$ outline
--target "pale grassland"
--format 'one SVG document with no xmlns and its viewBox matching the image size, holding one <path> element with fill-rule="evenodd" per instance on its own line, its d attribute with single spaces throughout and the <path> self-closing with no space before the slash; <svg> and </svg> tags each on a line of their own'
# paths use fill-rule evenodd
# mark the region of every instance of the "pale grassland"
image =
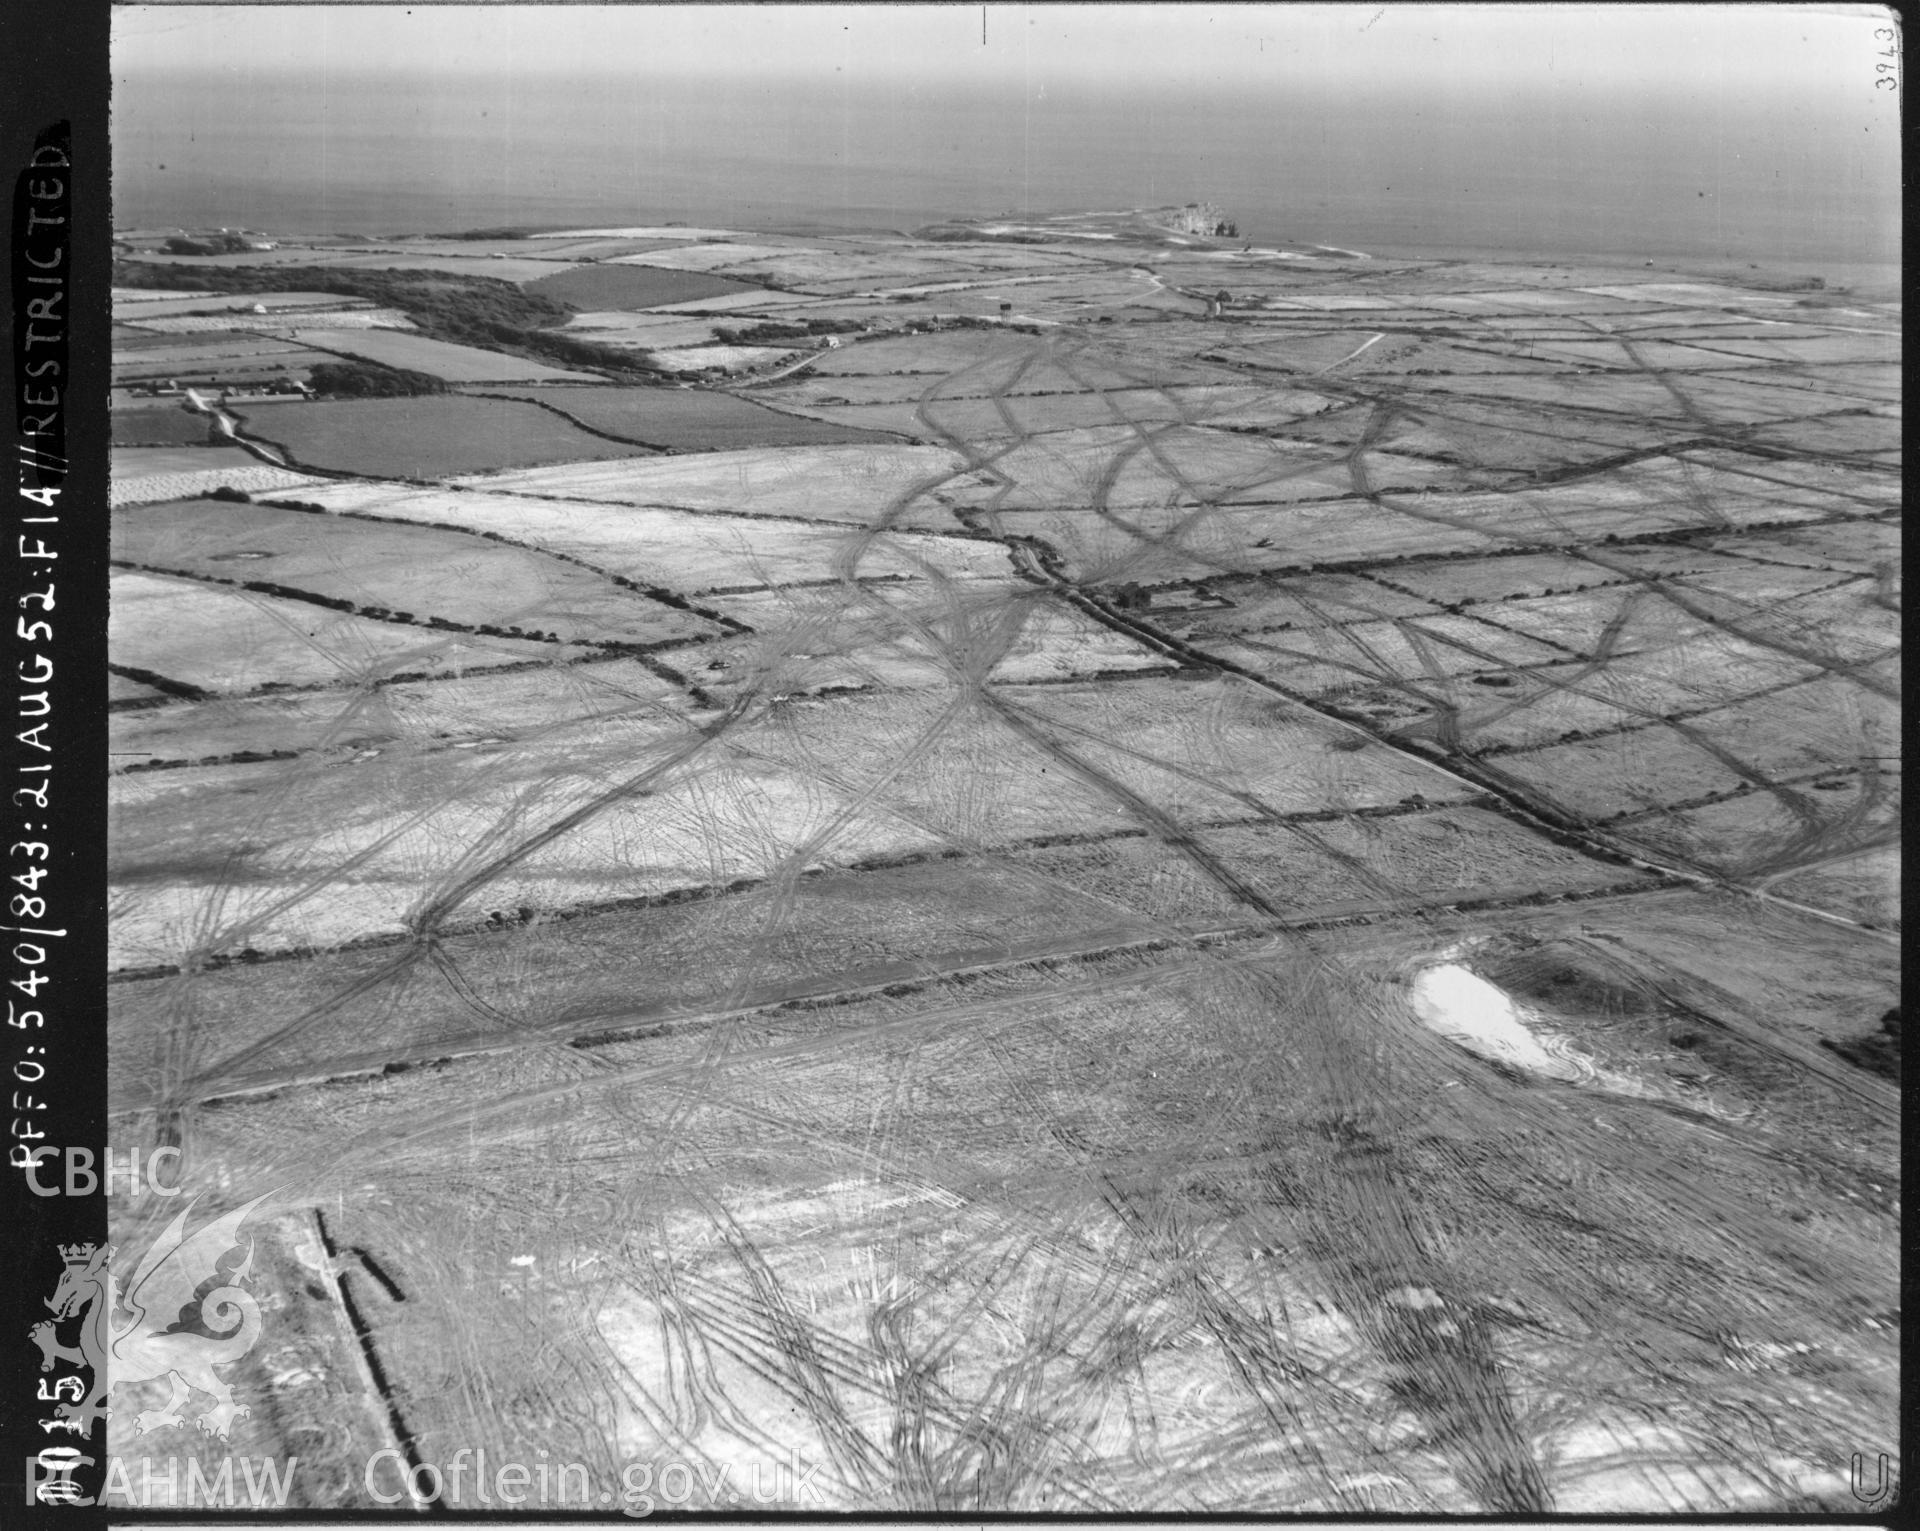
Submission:
<svg viewBox="0 0 1920 1531">
<path fill-rule="evenodd" d="M 895 534 L 856 548 L 853 529 L 786 519 L 692 513 L 671 508 L 536 498 L 526 494 L 420 490 L 398 484 L 329 485 L 311 497 L 330 509 L 466 528 L 505 536 L 522 544 L 564 554 L 638 582 L 688 591 L 792 585 L 834 580 L 844 560 L 859 577 L 898 576 L 972 579 L 1005 575 L 1008 560 L 1003 549 L 983 541 L 923 534 Z"/>
<path fill-rule="evenodd" d="M 249 331 L 290 336 L 298 330 L 307 338 L 364 330 L 412 331 L 415 324 L 397 309 L 368 307 L 330 310 L 297 309 L 263 314 L 241 313 L 210 315 L 147 316 L 137 311 L 123 321 L 153 333 L 177 334 L 218 333 Z"/>
<path fill-rule="evenodd" d="M 938 482 L 962 471 L 961 457 L 941 447 L 901 445 L 746 449 L 673 458 L 651 457 L 568 464 L 451 480 L 457 486 L 635 505 L 659 505 L 751 515 L 792 517 L 871 525 L 923 483 Z"/>
<path fill-rule="evenodd" d="M 710 244 L 693 244 L 683 247 L 671 247 L 609 258 L 612 264 L 643 264 L 683 270 L 710 270 L 789 253 L 790 247 L 722 242 Z"/>
<path fill-rule="evenodd" d="M 197 470 L 174 468 L 159 472 L 114 474 L 110 482 L 109 505 L 115 508 L 194 497 L 223 486 L 253 494 L 305 488 L 325 481 L 306 475 L 268 465 L 234 452 L 222 454 L 232 465 Z M 115 449 L 116 461 L 121 452 L 147 450 L 137 449 Z M 219 448 L 192 448 L 211 454 Z"/>
<path fill-rule="evenodd" d="M 770 364 L 790 354 L 781 348 L 716 344 L 699 346 L 663 348 L 652 352 L 653 359 L 658 365 L 675 372 L 696 372 L 710 370 L 729 372 L 743 371 Z"/>
<path fill-rule="evenodd" d="M 290 337 L 315 347 L 414 371 L 450 382 L 528 381 L 601 381 L 596 375 L 554 367 L 517 357 L 414 335 L 398 336 L 305 325 L 289 331 Z"/>
<path fill-rule="evenodd" d="M 459 672 L 559 655 L 561 646 L 521 640 L 441 633 L 405 624 L 384 622 L 267 594 L 130 571 L 113 574 L 109 626 L 109 655 L 113 661 L 216 693 L 243 693 L 274 681 L 286 685 L 355 685 L 399 672 Z"/>
</svg>

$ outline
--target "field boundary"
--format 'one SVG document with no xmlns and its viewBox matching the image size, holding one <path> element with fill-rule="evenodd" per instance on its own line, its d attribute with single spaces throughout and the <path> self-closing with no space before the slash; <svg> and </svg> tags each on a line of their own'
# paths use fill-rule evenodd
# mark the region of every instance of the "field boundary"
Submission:
<svg viewBox="0 0 1920 1531">
<path fill-rule="evenodd" d="M 1552 888 L 1515 896 L 1466 897 L 1390 909 L 1368 908 L 1362 900 L 1336 911 L 1298 917 L 1266 917 L 1243 923 L 1118 940 L 1056 948 L 987 961 L 965 961 L 933 972 L 913 958 L 889 966 L 899 971 L 835 989 L 824 980 L 810 991 L 784 994 L 721 1009 L 665 1013 L 606 1027 L 606 1017 L 578 1016 L 569 1025 L 601 1023 L 601 1029 L 492 1039 L 454 1050 L 426 1047 L 413 1059 L 386 1058 L 382 1063 L 227 1086 L 195 1099 L 195 1106 L 210 1107 L 241 1099 L 268 1100 L 288 1090 L 330 1087 L 419 1070 L 435 1070 L 535 1047 L 558 1045 L 588 1051 L 629 1041 L 650 1040 L 737 1019 L 838 1007 L 876 997 L 904 997 L 946 983 L 970 984 L 1021 972 L 1049 972 L 1064 966 L 1084 966 L 1119 957 L 1185 950 L 1206 951 L 1225 945 L 1283 935 L 1364 927 L 1439 913 L 1469 913 L 1511 908 L 1541 908 L 1645 896 L 1683 886 L 1672 881 L 1582 888 Z M 174 977 L 178 968 L 111 974 L 109 982 L 124 983 Z M 136 1115 L 152 1108 L 144 1102 L 109 1110 L 109 1117 Z M 357 944 L 302 956 L 367 949 Z M 394 947 L 413 939 L 404 937 L 380 944 Z"/>
<path fill-rule="evenodd" d="M 1467 761 L 1450 753 L 1443 759 L 1400 743 L 1373 726 L 1372 720 L 1294 691 L 1229 659 L 1215 658 L 1144 623 L 1133 621 L 1069 580 L 1049 563 L 1058 563 L 1058 553 L 1036 537 L 1011 535 L 1007 540 L 1026 549 L 1032 578 L 1080 607 L 1105 625 L 1175 656 L 1187 665 L 1228 671 L 1326 719 L 1361 732 L 1393 752 L 1454 778 L 1457 782 L 1501 799 L 1501 811 L 1523 826 L 1567 848 L 1614 865 L 1626 865 L 1661 879 L 1677 879 L 1779 906 L 1845 928 L 1885 944 L 1900 945 L 1900 936 L 1865 926 L 1846 917 L 1796 902 L 1701 868 L 1663 863 L 1624 846 L 1616 847 L 1588 826 L 1539 799 L 1514 782 L 1485 780 Z"/>
</svg>

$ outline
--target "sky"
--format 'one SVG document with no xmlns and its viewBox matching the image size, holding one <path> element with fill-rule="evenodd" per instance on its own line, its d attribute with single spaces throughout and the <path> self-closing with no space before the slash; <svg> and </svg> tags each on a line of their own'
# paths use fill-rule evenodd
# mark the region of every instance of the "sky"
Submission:
<svg viewBox="0 0 1920 1531">
<path fill-rule="evenodd" d="M 696 220 L 813 217 L 842 226 L 905 226 L 954 212 L 1216 198 L 1266 237 L 1297 236 L 1546 248 L 1742 249 L 1784 260 L 1803 250 L 1892 261 L 1899 246 L 1899 94 L 1876 83 L 1886 12 L 1864 5 L 1005 5 L 116 5 L 114 27 L 116 205 L 129 218 L 386 230 L 607 217 L 638 206 Z"/>
<path fill-rule="evenodd" d="M 1525 83 L 1574 91 L 1683 90 L 1706 96 L 1742 96 L 1782 89 L 1871 92 L 1871 32 L 1888 21 L 1880 7 L 1803 5 L 1210 5 L 1157 3 L 1125 5 L 338 5 L 116 6 L 114 71 L 128 78 L 212 67 L 461 73 L 629 72 L 923 77 L 929 80 L 1119 83 L 1144 74 L 1199 83 L 1342 84 L 1373 90 L 1446 82 L 1460 92 Z"/>
</svg>

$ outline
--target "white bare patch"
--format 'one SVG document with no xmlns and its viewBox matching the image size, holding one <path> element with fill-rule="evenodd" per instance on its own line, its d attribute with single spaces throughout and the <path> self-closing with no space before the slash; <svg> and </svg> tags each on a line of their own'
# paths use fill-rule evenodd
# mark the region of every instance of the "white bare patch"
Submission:
<svg viewBox="0 0 1920 1531">
<path fill-rule="evenodd" d="M 1415 1014 L 1431 1029 L 1477 1056 L 1551 1078 L 1573 1081 L 1580 1074 L 1570 1061 L 1549 1054 L 1529 1029 L 1518 1007 L 1503 991 L 1457 963 L 1444 963 L 1422 970 L 1412 979 L 1410 998 Z"/>
<path fill-rule="evenodd" d="M 675 372 L 715 369 L 730 372 L 744 370 L 776 360 L 791 353 L 780 348 L 722 345 L 709 345 L 658 350 L 652 353 L 655 363 Z"/>
<path fill-rule="evenodd" d="M 1677 1098 L 1674 1091 L 1597 1063 L 1536 1011 L 1513 1001 L 1503 990 L 1456 962 L 1444 961 L 1414 975 L 1408 997 L 1417 1016 L 1430 1028 L 1475 1055 L 1544 1077 L 1641 1098 Z M 1731 1113 L 1705 1097 L 1685 1097 L 1685 1105 L 1725 1118 Z"/>
</svg>

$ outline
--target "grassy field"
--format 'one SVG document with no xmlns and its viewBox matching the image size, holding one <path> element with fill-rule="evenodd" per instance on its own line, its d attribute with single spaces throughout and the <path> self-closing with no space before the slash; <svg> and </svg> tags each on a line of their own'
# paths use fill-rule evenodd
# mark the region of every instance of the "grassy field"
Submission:
<svg viewBox="0 0 1920 1531">
<path fill-rule="evenodd" d="M 701 318 L 676 318 L 645 312 L 602 311 L 575 314 L 566 324 L 566 331 L 596 344 L 631 349 L 649 349 L 710 344 L 714 341 L 716 320 Z"/>
<path fill-rule="evenodd" d="M 818 1464 L 819 1507 L 890 1514 L 1829 1515 L 1855 1509 L 1847 1469 L 1899 1443 L 1900 532 L 1898 306 L 1833 289 L 1808 307 L 1773 273 L 1259 249 L 1100 214 L 950 226 L 962 239 L 807 235 L 758 266 L 816 290 L 798 299 L 690 270 L 775 237 L 667 227 L 569 231 L 552 254 L 667 255 L 536 280 L 589 312 L 670 304 L 674 331 L 756 315 L 857 316 L 865 326 L 764 394 L 589 385 L 254 411 L 256 428 L 306 421 L 341 478 L 288 491 L 323 513 L 203 500 L 120 512 L 113 611 L 110 1090 L 116 1144 L 178 1142 L 211 1207 L 282 1187 L 255 1272 L 284 1293 L 232 1451 L 312 1455 L 329 1504 L 359 1504 L 353 1466 L 396 1441 L 421 1460 L 579 1461 L 589 1511 L 620 1509 L 622 1463 Z M 276 473 L 220 448 L 121 449 L 116 502 L 219 461 Z M 758 400 L 911 429 L 920 440 L 842 443 Z M 496 233 L 414 251 L 462 269 L 533 253 Z M 132 1248 L 173 1210 L 118 1200 L 113 1235 Z M 500 288 L 522 336 L 557 317 Z"/>
<path fill-rule="evenodd" d="M 835 582 L 836 567 L 855 551 L 863 555 L 861 574 L 870 578 L 963 578 L 1006 573 L 1006 554 L 991 543 L 904 533 L 868 547 L 851 529 L 797 517 L 774 520 L 737 514 L 711 514 L 648 506 L 487 493 L 479 489 L 419 490 L 397 485 L 357 484 L 326 487 L 313 496 L 316 504 L 384 519 L 457 527 L 557 554 L 640 583 L 689 593 Z"/>
<path fill-rule="evenodd" d="M 246 312 L 147 317 L 141 314 L 134 322 L 146 332 L 165 335 L 215 334 L 224 335 L 253 331 L 290 337 L 307 329 L 322 333 L 369 333 L 412 330 L 413 322 L 397 309 L 360 306 L 325 308 L 303 308 L 256 315 Z"/>
<path fill-rule="evenodd" d="M 767 289 L 747 289 L 650 305 L 646 312 L 663 317 L 693 314 L 727 315 L 730 320 L 738 316 L 782 315 L 794 309 L 813 310 L 823 304 L 819 298 Z M 578 307 L 589 308 L 594 306 L 583 302 Z"/>
<path fill-rule="evenodd" d="M 552 647 L 524 640 L 432 632 L 256 592 L 145 573 L 114 571 L 108 648 L 113 662 L 156 673 L 185 687 L 213 694 L 241 694 L 267 687 L 355 686 L 394 674 L 458 672 L 552 656 Z"/>
<path fill-rule="evenodd" d="M 112 446 L 119 447 L 211 446 L 215 440 L 212 419 L 205 414 L 189 411 L 177 403 L 172 405 L 119 408 L 110 412 Z"/>
<path fill-rule="evenodd" d="M 841 394 L 835 383 L 807 384 L 815 401 L 794 404 L 834 424 L 904 434 L 935 441 L 957 436 L 969 439 L 1012 438 L 1105 427 L 1121 420 L 1134 424 L 1283 424 L 1330 407 L 1328 398 L 1303 391 L 1132 389 L 1097 392 L 1078 391 L 1002 398 L 941 396 L 933 399 L 905 398 L 894 402 L 836 406 L 825 401 Z"/>
<path fill-rule="evenodd" d="M 965 262 L 946 258 L 943 250 L 901 245 L 858 252 L 829 248 L 811 250 L 799 249 L 777 252 L 738 267 L 738 274 L 767 277 L 783 285 L 805 290 L 828 290 L 845 287 L 876 286 L 951 279 L 969 274 Z"/>
<path fill-rule="evenodd" d="M 246 315 L 257 307 L 269 310 L 341 310 L 368 306 L 363 304 L 342 303 L 336 295 L 323 292 L 283 292 L 261 295 L 217 293 L 205 293 L 182 296 L 160 289 L 136 293 L 118 288 L 113 295 L 115 321 L 142 324 L 161 316 L 227 313 Z"/>
<path fill-rule="evenodd" d="M 1327 751 L 1328 734 L 1297 713 L 1291 729 L 1273 726 L 1241 697 L 1224 697 L 1196 730 L 1126 730 L 1127 746 L 1104 743 L 1123 699 L 1082 684 L 1009 687 L 943 730 L 938 752 L 927 746 L 954 709 L 941 693 L 907 690 L 778 704 L 692 773 L 633 796 L 619 782 L 653 779 L 700 741 L 686 717 L 638 708 L 517 738 L 496 734 L 463 753 L 435 744 L 389 752 L 341 773 L 314 759 L 187 768 L 129 778 L 118 793 L 116 835 L 127 896 L 117 927 L 126 954 L 159 949 L 179 919 L 179 878 L 156 878 L 156 867 L 223 867 L 234 882 L 220 907 L 255 947 L 338 943 L 356 932 L 397 932 L 421 896 L 456 927 L 501 906 L 546 908 L 933 851 L 951 844 L 997 847 L 1027 839 L 1111 833 L 1113 792 L 1153 801 L 1161 823 L 1247 902 L 1280 907 L 1243 871 L 1228 827 L 1248 818 L 1247 792 L 1281 815 L 1311 779 L 1335 772 L 1348 805 L 1400 801 L 1410 785 L 1404 772 Z M 1466 831 L 1452 824 L 1408 836 L 1374 833 L 1372 891 L 1389 901 L 1433 880 L 1423 858 L 1455 859 Z M 1485 829 L 1475 891 L 1512 894 L 1591 875 L 1521 838 L 1517 858 L 1491 855 L 1500 835 Z M 285 831 L 312 815 L 331 825 L 323 851 L 355 866 L 350 881 L 314 885 L 310 850 L 289 843 Z M 1049 639 L 1040 613 L 1034 640 L 1003 630 L 971 662 L 990 675 L 1009 659 L 1017 674 Z M 763 695 L 783 692 L 787 653 L 772 649 L 740 684 Z M 462 848 L 497 844 L 503 860 L 484 876 Z M 423 896 L 413 874 L 443 857 L 446 871 Z M 1339 859 L 1339 830 L 1308 832 Z M 1145 680 L 1139 710 L 1171 682 Z"/>
<path fill-rule="evenodd" d="M 348 604 L 355 610 L 422 625 L 439 623 L 582 643 L 648 645 L 716 633 L 716 625 L 692 613 L 666 606 L 597 572 L 537 551 L 442 528 L 366 521 L 252 505 L 189 500 L 115 515 L 112 555 L 140 567 L 216 581 L 246 581 Z"/>
<path fill-rule="evenodd" d="M 954 682 L 953 663 L 941 647 L 939 618 L 927 638 L 902 638 L 895 629 L 894 612 L 919 594 L 911 587 L 874 587 L 867 611 L 847 613 L 842 589 L 824 579 L 814 586 L 790 586 L 708 596 L 711 608 L 744 624 L 752 633 L 714 646 L 700 677 L 707 692 L 726 697 L 768 675 L 791 674 L 779 656 L 796 651 L 810 655 L 804 674 L 793 679 L 800 695 L 823 696 L 836 691 L 881 688 L 947 687 Z M 1169 669 L 1165 657 L 1068 609 L 1040 607 L 1025 614 L 1007 647 L 986 672 L 995 683 L 1068 680 L 1092 676 L 1127 677 Z M 957 627 L 971 610 L 990 611 L 1008 599 L 1012 589 L 1003 581 L 989 582 L 996 570 L 983 558 L 977 573 L 981 584 L 963 594 L 949 589 L 942 617 Z"/>
<path fill-rule="evenodd" d="M 166 335 L 128 329 L 113 336 L 113 357 L 116 365 L 146 364 L 159 365 L 170 363 L 184 365 L 208 358 L 226 359 L 264 356 L 302 349 L 278 335 L 257 334 L 229 328 L 198 334 Z"/>
<path fill-rule="evenodd" d="M 122 710 L 110 718 L 111 747 L 117 768 L 225 762 L 242 755 L 319 754 L 343 762 L 368 749 L 474 746 L 481 739 L 538 730 L 561 718 L 681 703 L 682 691 L 638 659 L 584 651 L 571 662 L 379 684 L 344 704 L 339 694 L 321 691 L 254 696 L 241 703 L 216 697 Z M 127 699 L 159 700 L 163 693 L 115 676 Z"/>
<path fill-rule="evenodd" d="M 611 264 L 630 264 L 692 272 L 703 272 L 739 265 L 745 262 L 782 256 L 790 253 L 787 247 L 770 245 L 721 241 L 713 243 L 695 243 L 662 245 L 648 251 L 611 257 Z"/>
<path fill-rule="evenodd" d="M 304 326 L 290 333 L 297 339 L 313 348 L 421 373 L 453 383 L 519 381 L 596 381 L 595 375 L 552 367 L 524 359 L 414 335 L 369 331 L 363 333 Z"/>
<path fill-rule="evenodd" d="M 573 271 L 539 277 L 526 283 L 529 290 L 585 310 L 639 310 L 751 292 L 750 284 L 708 274 L 630 265 L 589 265 Z"/>
<path fill-rule="evenodd" d="M 1514 923 L 1502 959 L 1520 982 L 1581 981 L 1554 1016 L 1618 1080 L 1690 1107 L 1675 1115 L 1616 1084 L 1584 1088 L 1578 1116 L 1458 1055 L 1390 1002 L 1399 961 L 1469 928 L 1458 919 L 1221 958 L 1109 959 L 1015 976 L 986 994 L 959 978 L 922 980 L 914 992 L 744 1015 L 720 1032 L 678 1031 L 605 985 L 605 954 L 738 950 L 725 933 L 772 911 L 768 896 L 741 900 L 509 933 L 492 944 L 510 963 L 476 966 L 467 945 L 453 955 L 494 1004 L 537 993 L 545 972 L 572 976 L 567 1003 L 614 1025 L 652 1020 L 653 1036 L 600 1049 L 610 1066 L 582 1077 L 526 1048 L 381 1081 L 345 1123 L 283 1100 L 229 1105 L 207 1133 L 214 1151 L 312 1175 L 296 1131 L 345 1130 L 347 1154 L 329 1181 L 366 1174 L 377 1142 L 384 1195 L 329 1208 L 339 1240 L 407 1278 L 408 1301 L 363 1309 L 419 1449 L 443 1460 L 474 1431 L 501 1457 L 542 1444 L 617 1482 L 617 1461 L 699 1429 L 703 1461 L 748 1464 L 793 1446 L 822 1471 L 828 1504 L 890 1502 L 897 1402 L 882 1357 L 941 1360 L 910 1416 L 947 1470 L 923 1494 L 1024 1505 L 1168 1505 L 1170 1480 L 1205 1466 L 1237 1476 L 1224 1502 L 1339 1508 L 1350 1459 L 1381 1461 L 1373 1504 L 1458 1511 L 1499 1496 L 1499 1463 L 1545 1459 L 1560 1507 L 1771 1502 L 1776 1482 L 1819 1480 L 1821 1418 L 1885 1408 L 1892 1378 L 1869 1360 L 1892 1289 L 1871 1259 L 1884 1203 L 1841 1197 L 1862 1175 L 1864 1142 L 1820 1154 L 1813 1172 L 1835 1197 L 1814 1226 L 1776 1231 L 1762 1209 L 1795 1179 L 1737 1126 L 1695 1124 L 1703 1100 L 1728 1116 L 1781 1084 L 1733 1039 L 1703 1057 L 1662 999 L 1610 1014 L 1635 1000 L 1568 920 Z M 607 1362 L 636 1404 L 613 1432 L 564 1411 L 565 1383 L 523 1361 L 498 1376 L 507 1407 L 464 1402 L 435 1358 L 471 1331 L 528 1358 L 557 1343 L 547 1304 L 583 1315 L 557 1342 Z M 790 902 L 794 960 L 853 958 L 847 921 L 904 932 L 934 913 L 912 883 L 860 893 L 822 879 Z M 1687 1390 L 1684 1442 L 1731 1429 L 1741 1409 L 1788 1394 L 1764 1458 L 1696 1446 L 1676 1463 L 1636 1347 L 1577 1319 L 1593 1303 L 1667 1339 L 1658 1375 Z M 1500 1375 L 1512 1410 L 1455 1422 L 1490 1437 L 1449 1459 L 1364 1445 L 1376 1432 L 1421 1430 L 1405 1378 L 1457 1376 Z M 442 1139 L 479 1112 L 490 1130 L 463 1148 L 468 1175 L 515 1162 L 516 1195 L 484 1199 L 464 1269 L 484 1259 L 474 1310 L 417 1300 L 453 1280 Z M 1043 908 L 1017 878 L 942 872 L 939 911 L 964 887 L 981 949 Z M 299 1003 L 279 965 L 210 977 L 205 1035 Z M 691 1341 L 709 1334 L 699 1396 L 739 1408 L 741 1422 L 647 1412 Z M 607 1223 L 645 1205 L 651 1247 L 674 1253 L 637 1282 L 606 1279 Z M 964 1441 L 983 1415 L 1028 1448 L 984 1482 Z M 1818 1377 L 1727 1361 L 1798 1342 L 1818 1346 Z M 1155 1320 L 1125 1363 L 1106 1359 L 1098 1335 L 1142 1310 Z M 1007 1401 L 1005 1385 L 1044 1346 L 1068 1376 Z M 1155 1429 L 1128 1432 L 1146 1466 L 1098 1428 L 1153 1403 Z M 1764 1316 L 1737 1303 L 1760 1261 L 1778 1292 Z M 1797 1118 L 1853 1114 L 1826 1090 L 1782 1108 Z M 673 1189 L 697 1165 L 728 1189 L 691 1203 Z M 966 1344 L 965 1316 L 980 1293 L 1004 1319 Z M 669 1130 L 632 1108 L 642 1094 L 687 1111 Z M 385 958 L 341 961 L 336 982 L 367 982 Z M 1285 1397 L 1300 1435 L 1275 1434 L 1268 1411 Z M 1086 916 L 1069 904 L 1044 915 L 1064 935 Z M 541 1241 L 526 1239 L 529 1206 L 548 1207 Z M 1059 1464 L 1043 1444 L 1063 1434 L 1081 1444 Z M 1249 1145 L 1238 1157 L 1206 1157 L 1221 1138 Z M 572 1112 L 559 1163 L 555 1103 Z M 1686 1252 L 1725 1244 L 1739 1251 L 1709 1262 Z"/>
<path fill-rule="evenodd" d="M 887 441 L 886 435 L 800 418 L 721 392 L 658 389 L 529 388 L 512 390 L 511 395 L 551 406 L 596 431 L 652 448 L 704 451 L 749 447 L 786 447 Z"/>
<path fill-rule="evenodd" d="M 302 488 L 318 482 L 311 476 L 265 464 L 232 446 L 115 447 L 111 450 L 109 502 L 114 507 L 189 498 L 225 486 L 245 492 L 263 492 Z"/>
<path fill-rule="evenodd" d="M 794 353 L 775 347 L 716 344 L 662 349 L 650 353 L 654 364 L 670 372 L 686 374 L 707 372 L 742 373 L 764 368 L 788 359 Z"/>
<path fill-rule="evenodd" d="M 245 431 L 282 449 L 290 460 L 318 468 L 376 477 L 429 479 L 526 467 L 537 464 L 632 456 L 634 447 L 585 433 L 548 409 L 516 401 L 451 395 L 407 399 L 323 402 L 239 414 Z"/>
<path fill-rule="evenodd" d="M 108 678 L 108 708 L 141 706 L 162 701 L 166 698 L 166 693 L 152 686 L 118 673 L 110 672 Z"/>
<path fill-rule="evenodd" d="M 213 375 L 226 368 L 297 365 L 325 358 L 278 335 L 247 336 L 229 330 L 197 336 L 143 335 L 138 341 L 116 338 L 113 365 L 115 386 L 131 379 L 159 379 L 171 376 L 193 377 Z"/>
<path fill-rule="evenodd" d="M 669 505 L 739 514 L 790 517 L 865 525 L 886 514 L 891 504 L 925 483 L 956 478 L 961 460 L 943 448 L 889 444 L 748 449 L 702 454 L 696 458 L 567 464 L 500 475 L 471 487 L 509 489 L 521 493 L 622 503 Z"/>
<path fill-rule="evenodd" d="M 477 276 L 529 285 L 545 280 L 560 278 L 585 268 L 542 259 L 493 258 L 476 253 L 457 255 L 423 253 L 397 246 L 393 251 L 349 256 L 337 263 L 350 269 L 415 271 L 456 277 Z"/>
<path fill-rule="evenodd" d="M 663 224 L 536 232 L 530 237 L 540 240 L 608 239 L 653 241 L 662 243 L 750 237 L 735 230 L 671 223 Z"/>
</svg>

